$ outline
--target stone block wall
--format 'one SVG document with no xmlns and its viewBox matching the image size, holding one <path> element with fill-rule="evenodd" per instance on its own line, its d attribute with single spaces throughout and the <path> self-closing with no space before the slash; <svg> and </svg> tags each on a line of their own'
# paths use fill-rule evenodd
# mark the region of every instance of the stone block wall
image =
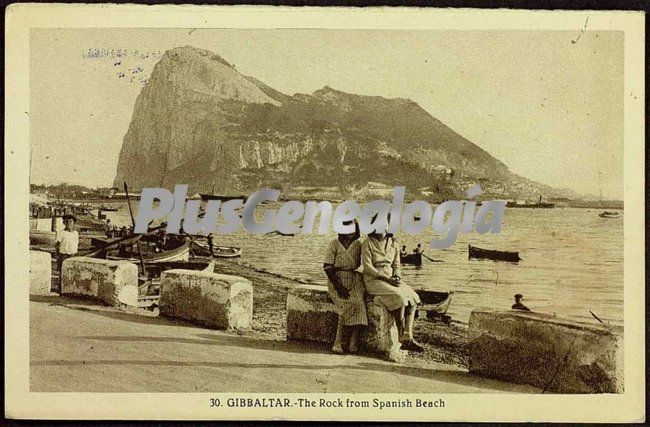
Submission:
<svg viewBox="0 0 650 427">
<path fill-rule="evenodd" d="M 110 306 L 117 306 L 124 304 L 131 306 L 137 306 L 138 267 L 134 264 L 126 261 L 116 261 L 99 259 L 87 257 L 75 257 L 64 260 L 62 267 L 61 277 L 62 295 L 86 296 L 94 298 Z"/>
<path fill-rule="evenodd" d="M 530 384 L 548 392 L 567 393 L 623 393 L 623 328 L 615 326 L 577 322 L 540 313 L 510 311 L 472 311 L 469 322 L 470 372 L 511 382 Z"/>
<path fill-rule="evenodd" d="M 163 272 L 161 276 L 161 293 L 159 306 L 160 314 L 189 321 L 215 329 L 247 329 L 251 327 L 253 310 L 253 292 L 252 283 L 247 279 L 238 276 L 219 274 L 207 271 L 197 271 L 176 269 Z"/>
</svg>

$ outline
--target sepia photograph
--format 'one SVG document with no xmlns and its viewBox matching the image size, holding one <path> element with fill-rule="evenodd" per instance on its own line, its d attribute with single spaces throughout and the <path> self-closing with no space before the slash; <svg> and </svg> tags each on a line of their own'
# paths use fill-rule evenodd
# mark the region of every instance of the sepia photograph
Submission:
<svg viewBox="0 0 650 427">
<path fill-rule="evenodd" d="M 278 25 L 245 25 L 230 15 L 263 17 L 248 9 L 214 8 L 216 22 L 203 21 L 196 6 L 197 22 L 167 15 L 165 25 L 80 24 L 72 18 L 59 25 L 28 25 L 15 38 L 28 47 L 15 62 L 25 68 L 23 102 L 14 106 L 24 128 L 11 146 L 20 144 L 21 167 L 5 166 L 22 176 L 14 201 L 7 192 L 5 241 L 14 231 L 23 245 L 5 258 L 25 257 L 10 273 L 22 278 L 17 306 L 24 307 L 20 360 L 24 399 L 40 394 L 61 400 L 65 394 L 115 399 L 135 411 L 159 398 L 195 394 L 196 416 L 207 419 L 362 419 L 476 420 L 467 404 L 473 396 L 523 414 L 488 415 L 483 421 L 589 419 L 590 413 L 551 416 L 525 406 L 543 404 L 530 395 L 567 401 L 562 395 L 581 396 L 591 405 L 604 398 L 636 405 L 627 417 L 643 420 L 643 302 L 643 44 L 630 45 L 627 31 L 606 24 L 619 18 L 643 37 L 643 14 L 572 12 L 569 28 L 495 25 L 424 27 L 420 24 L 393 26 L 399 10 L 382 14 L 392 25 L 336 24 L 326 18 L 301 20 L 289 7 Z M 73 408 L 38 409 L 39 417 L 76 418 Z M 495 24 L 509 19 L 494 12 L 489 17 Z M 101 413 L 103 418 L 122 418 L 117 410 Z M 49 8 L 22 8 L 41 15 Z M 88 407 L 77 416 L 94 418 Z M 10 217 L 24 226 L 11 230 Z"/>
</svg>

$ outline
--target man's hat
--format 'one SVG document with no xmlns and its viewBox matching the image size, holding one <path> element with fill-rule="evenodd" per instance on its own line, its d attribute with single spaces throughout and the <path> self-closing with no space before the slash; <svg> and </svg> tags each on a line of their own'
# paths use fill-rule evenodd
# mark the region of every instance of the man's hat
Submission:
<svg viewBox="0 0 650 427">
<path fill-rule="evenodd" d="M 521 294 L 517 294 L 513 297 L 515 297 L 515 299 L 519 299 L 523 298 L 523 295 Z"/>
</svg>

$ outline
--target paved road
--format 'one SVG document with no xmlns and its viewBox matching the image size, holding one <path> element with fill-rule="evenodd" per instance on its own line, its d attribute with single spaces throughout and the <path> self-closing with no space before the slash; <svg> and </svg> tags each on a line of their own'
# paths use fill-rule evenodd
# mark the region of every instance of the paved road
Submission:
<svg viewBox="0 0 650 427">
<path fill-rule="evenodd" d="M 456 393 L 537 392 L 535 388 L 479 378 L 448 365 L 412 366 L 387 362 L 370 357 L 330 354 L 326 349 L 298 343 L 277 340 L 253 332 L 240 335 L 201 328 L 165 319 L 132 314 L 71 299 L 52 297 L 34 297 L 30 303 L 30 359 L 31 391 L 44 392 L 63 391 L 86 392 L 375 392 Z"/>
</svg>

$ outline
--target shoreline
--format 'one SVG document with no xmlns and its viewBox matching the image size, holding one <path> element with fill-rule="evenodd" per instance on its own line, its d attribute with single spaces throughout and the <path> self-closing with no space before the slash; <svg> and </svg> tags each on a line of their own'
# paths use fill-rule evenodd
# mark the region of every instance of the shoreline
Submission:
<svg viewBox="0 0 650 427">
<path fill-rule="evenodd" d="M 253 319 L 250 332 L 245 332 L 241 335 L 263 336 L 268 339 L 282 341 L 286 341 L 286 302 L 288 291 L 295 286 L 304 284 L 323 285 L 319 283 L 290 278 L 249 265 L 236 258 L 226 259 L 214 258 L 215 272 L 239 276 L 249 279 L 253 285 Z M 405 361 L 407 365 L 422 366 L 434 363 L 447 365 L 467 370 L 469 366 L 469 353 L 467 327 L 462 323 L 452 321 L 450 325 L 422 318 L 417 318 L 414 324 L 414 337 L 426 350 L 422 353 L 409 352 Z M 326 348 L 330 346 L 317 343 L 308 343 L 312 346 Z M 53 287 L 58 278 L 58 274 L 53 274 L 52 278 Z M 53 273 L 56 267 L 54 258 L 52 262 Z"/>
<path fill-rule="evenodd" d="M 322 284 L 289 278 L 250 266 L 235 259 L 226 260 L 220 259 L 215 259 L 215 270 L 219 273 L 235 275 L 247 278 L 253 283 L 254 296 L 252 329 L 256 332 L 270 335 L 283 341 L 286 337 L 286 300 L 289 289 L 300 284 Z M 455 366 L 464 369 L 468 369 L 469 361 L 467 328 L 454 323 L 450 325 L 420 318 L 415 320 L 414 329 L 414 338 L 425 347 L 425 351 L 420 354 L 409 352 L 406 363 L 413 364 L 428 363 L 432 362 Z"/>
</svg>

